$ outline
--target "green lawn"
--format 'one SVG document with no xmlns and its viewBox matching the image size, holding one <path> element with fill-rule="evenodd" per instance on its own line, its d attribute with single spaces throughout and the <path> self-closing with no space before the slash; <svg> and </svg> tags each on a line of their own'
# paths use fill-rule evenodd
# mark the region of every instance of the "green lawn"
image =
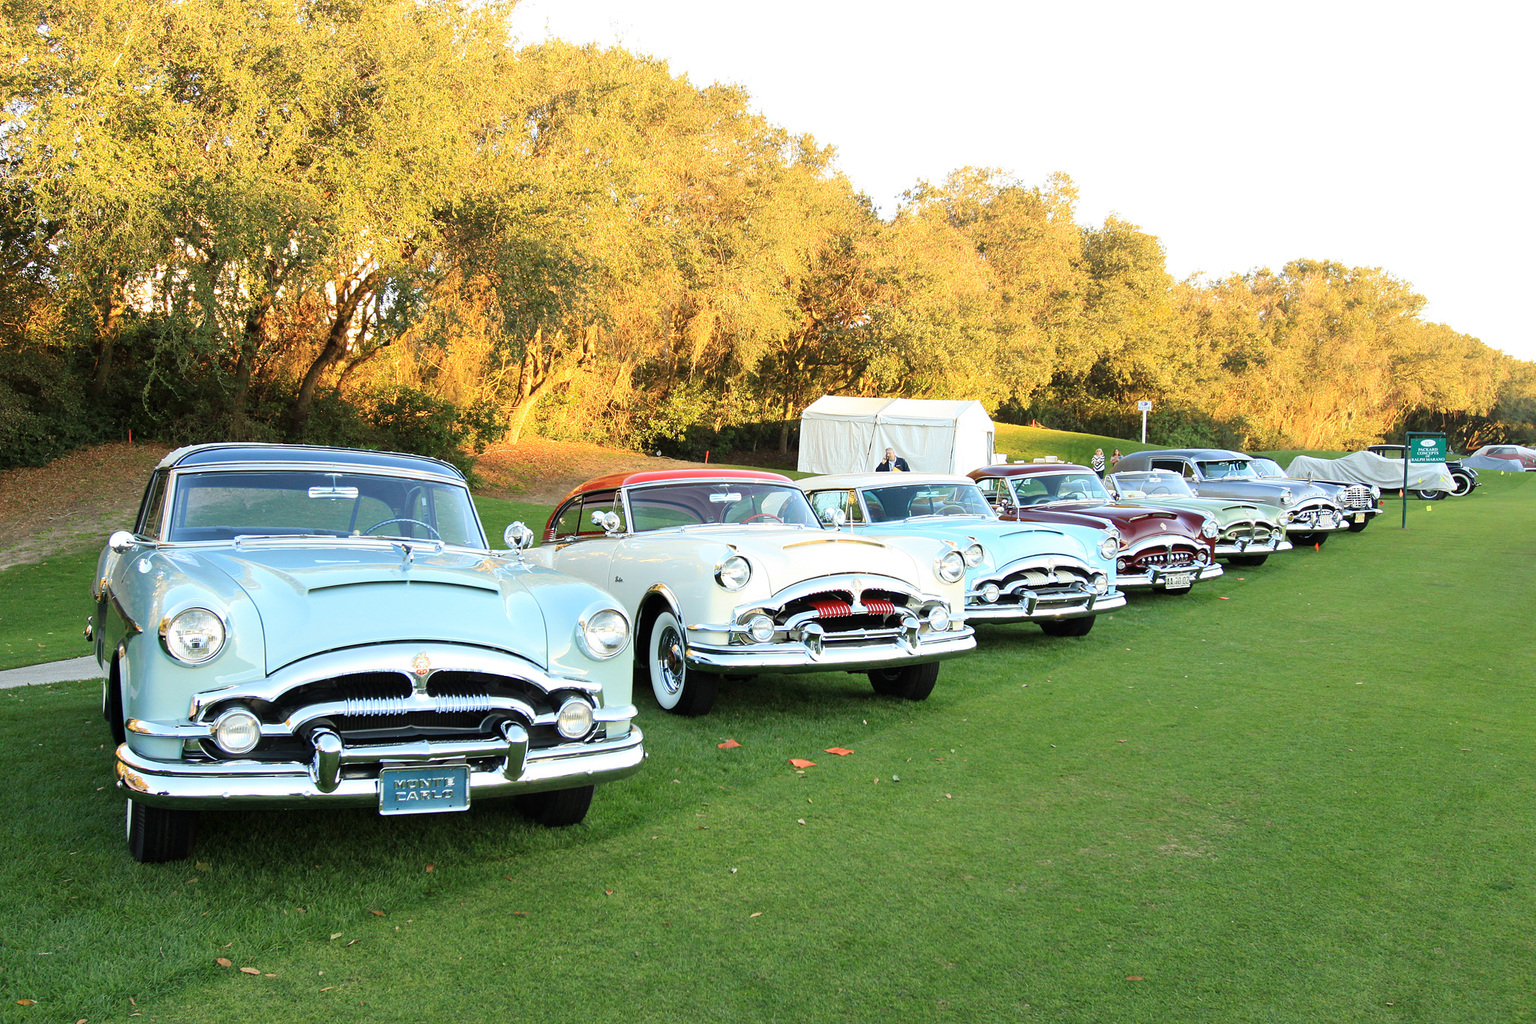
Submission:
<svg viewBox="0 0 1536 1024">
<path fill-rule="evenodd" d="M 1536 736 L 1529 609 L 1536 606 L 1536 480 L 1490 473 L 1473 498 L 1411 503 L 1405 532 L 1396 501 L 1370 529 L 1199 585 L 1188 597 L 1138 597 L 1081 639 L 1047 639 L 1035 627 L 982 627 L 979 652 L 945 666 L 932 698 L 916 705 L 874 696 L 863 678 L 833 674 L 726 683 L 710 717 L 680 721 L 641 702 L 650 760 L 639 776 L 600 789 L 587 823 L 564 831 L 541 831 L 487 802 L 462 815 L 384 819 L 370 812 L 206 814 L 195 862 L 148 868 L 129 860 L 93 683 L 0 691 L 0 750 L 18 813 L 0 875 L 0 1020 L 323 1021 L 674 1021 L 1475 1022 L 1536 1020 Z M 487 525 L 537 510 L 484 503 Z"/>
</svg>

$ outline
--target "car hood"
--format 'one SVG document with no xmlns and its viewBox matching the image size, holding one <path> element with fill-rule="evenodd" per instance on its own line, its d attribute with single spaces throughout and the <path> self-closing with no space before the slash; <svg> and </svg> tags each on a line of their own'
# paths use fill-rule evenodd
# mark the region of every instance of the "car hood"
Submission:
<svg viewBox="0 0 1536 1024">
<path fill-rule="evenodd" d="M 327 650 L 378 643 L 420 641 L 456 642 L 502 650 L 548 668 L 549 652 L 546 624 L 538 603 L 507 563 L 483 553 L 451 551 L 417 553 L 408 564 L 399 548 L 334 547 L 319 551 L 308 545 L 198 552 L 182 554 L 228 575 L 251 599 L 261 617 L 268 673 L 307 656 Z"/>
<path fill-rule="evenodd" d="M 1198 535 L 1203 515 L 1188 511 L 1137 507 L 1125 505 L 1067 502 L 1044 506 L 1027 506 L 1018 512 L 1019 521 L 1043 523 L 1077 523 L 1114 528 L 1120 532 L 1122 547 L 1151 536 L 1172 534 L 1187 537 Z"/>
<path fill-rule="evenodd" d="M 1003 522 L 991 519 L 952 517 L 919 517 L 913 519 L 875 524 L 865 524 L 850 528 L 854 534 L 918 536 L 952 542 L 964 548 L 971 538 L 981 543 L 993 559 L 1002 564 L 1030 555 L 1042 553 L 1067 554 L 1086 559 L 1104 536 L 1100 523 L 1035 523 Z"/>
<path fill-rule="evenodd" d="M 1216 480 L 1203 480 L 1196 483 L 1202 497 L 1218 497 L 1252 501 L 1279 505 L 1281 490 L 1290 490 L 1292 501 L 1284 507 L 1289 508 L 1303 501 L 1313 499 L 1332 500 L 1327 492 L 1305 481 L 1220 479 Z"/>
<path fill-rule="evenodd" d="M 1212 516 L 1224 527 L 1235 521 L 1260 520 L 1279 523 L 1280 511 L 1277 506 L 1252 502 L 1237 501 L 1216 497 L 1206 498 L 1150 496 L 1144 499 L 1121 498 L 1123 503 L 1143 507 L 1162 507 L 1193 511 Z"/>
<path fill-rule="evenodd" d="M 746 557 L 765 573 L 768 586 L 772 592 L 810 578 L 849 573 L 884 574 L 922 586 L 934 580 L 933 566 L 922 567 L 913 546 L 917 545 L 936 559 L 945 546 L 937 541 L 905 534 L 902 539 L 854 535 L 851 531 L 799 530 L 789 531 L 748 527 L 743 529 L 711 532 L 710 539 L 726 543 L 730 548 Z"/>
</svg>

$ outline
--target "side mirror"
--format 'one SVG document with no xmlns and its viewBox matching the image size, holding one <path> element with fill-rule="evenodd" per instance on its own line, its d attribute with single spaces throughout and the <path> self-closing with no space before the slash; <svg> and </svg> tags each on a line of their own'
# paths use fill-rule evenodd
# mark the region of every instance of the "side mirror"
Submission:
<svg viewBox="0 0 1536 1024">
<path fill-rule="evenodd" d="M 597 526 L 607 534 L 614 534 L 620 530 L 620 517 L 612 511 L 602 512 L 594 511 L 591 516 L 591 521 L 593 525 Z"/>
<path fill-rule="evenodd" d="M 130 532 L 119 530 L 111 534 L 108 540 L 108 548 L 115 553 L 122 554 L 135 546 L 135 538 Z"/>
<path fill-rule="evenodd" d="M 532 546 L 535 538 L 533 531 L 520 521 L 515 521 L 508 525 L 504 532 L 503 537 L 504 542 L 509 549 L 518 550 L 524 550 Z"/>
</svg>

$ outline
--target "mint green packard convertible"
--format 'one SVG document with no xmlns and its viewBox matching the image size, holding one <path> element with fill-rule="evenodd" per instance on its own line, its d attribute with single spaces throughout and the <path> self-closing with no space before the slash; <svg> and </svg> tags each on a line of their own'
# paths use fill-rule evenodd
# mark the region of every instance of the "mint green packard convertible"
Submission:
<svg viewBox="0 0 1536 1024">
<path fill-rule="evenodd" d="M 190 856 L 201 810 L 373 806 L 383 815 L 463 810 L 485 797 L 511 797 L 532 820 L 557 827 L 583 819 L 596 785 L 636 772 L 645 757 L 631 699 L 628 617 L 605 592 L 572 577 L 527 563 L 521 553 L 533 535 L 518 523 L 507 529 L 510 551 L 490 550 L 463 476 L 447 463 L 415 456 L 303 446 L 216 444 L 183 448 L 168 455 L 152 474 L 133 530 L 112 534 L 98 564 L 87 634 L 105 676 L 102 710 L 116 742 L 116 775 L 127 796 L 127 839 L 133 857 L 149 863 Z"/>
</svg>

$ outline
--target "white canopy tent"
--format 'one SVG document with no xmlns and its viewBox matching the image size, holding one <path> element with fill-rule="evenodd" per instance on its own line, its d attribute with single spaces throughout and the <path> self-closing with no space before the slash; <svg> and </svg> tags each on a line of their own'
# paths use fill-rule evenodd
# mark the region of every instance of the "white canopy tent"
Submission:
<svg viewBox="0 0 1536 1024">
<path fill-rule="evenodd" d="M 992 463 L 996 430 L 984 407 L 978 401 L 957 401 L 844 397 L 828 395 L 811 404 L 802 415 L 798 463 L 799 471 L 822 474 L 872 471 L 882 459 L 886 447 L 893 448 L 914 472 L 963 473 Z"/>
</svg>

